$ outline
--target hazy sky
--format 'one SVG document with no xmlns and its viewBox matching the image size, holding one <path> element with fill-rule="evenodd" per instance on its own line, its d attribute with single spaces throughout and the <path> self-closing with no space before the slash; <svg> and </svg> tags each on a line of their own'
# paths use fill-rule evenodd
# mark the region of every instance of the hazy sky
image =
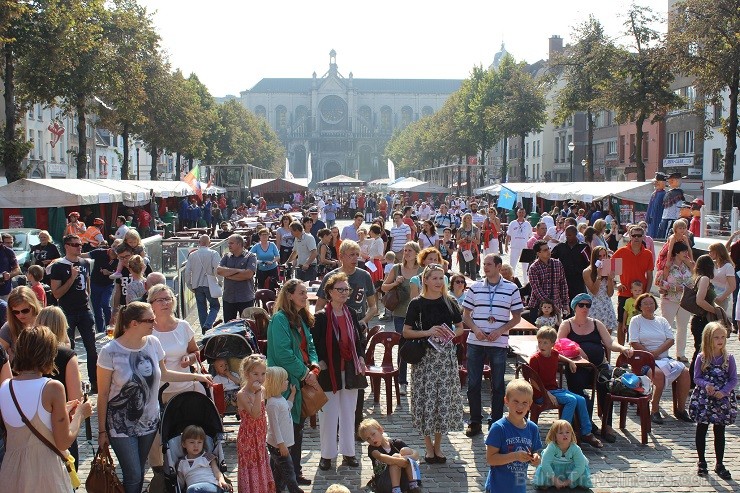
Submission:
<svg viewBox="0 0 740 493">
<path fill-rule="evenodd" d="M 410 0 L 377 0 L 370 2 L 323 0 L 312 2 L 288 0 L 139 0 L 154 16 L 156 27 L 172 63 L 186 74 L 194 71 L 216 97 L 252 88 L 261 79 L 267 77 L 310 77 L 315 70 L 320 78 L 327 70 L 330 49 L 336 50 L 338 69 L 346 78 L 351 71 L 357 78 L 466 78 L 475 64 L 488 66 L 504 40 L 507 49 L 516 59 L 534 62 L 547 56 L 548 38 L 556 33 L 569 42 L 573 27 L 593 13 L 604 25 L 609 35 L 616 36 L 622 31 L 623 15 L 632 0 L 523 0 L 503 2 L 499 0 L 455 0 L 451 2 Z M 639 4 L 648 6 L 664 15 L 669 0 L 636 0 Z"/>
</svg>

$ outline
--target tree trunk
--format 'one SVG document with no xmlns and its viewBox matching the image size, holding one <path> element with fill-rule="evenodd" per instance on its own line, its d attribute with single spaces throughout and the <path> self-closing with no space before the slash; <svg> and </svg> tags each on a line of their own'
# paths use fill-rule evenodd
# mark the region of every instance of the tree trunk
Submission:
<svg viewBox="0 0 740 493">
<path fill-rule="evenodd" d="M 736 70 L 732 76 L 732 82 L 729 88 L 729 113 L 725 155 L 724 158 L 724 182 L 727 183 L 734 181 L 734 158 L 737 147 L 738 113 L 738 94 L 740 91 L 740 71 Z M 722 197 L 722 211 L 730 211 L 733 205 L 733 192 L 729 191 L 724 191 Z"/>
<path fill-rule="evenodd" d="M 151 152 L 152 162 L 150 172 L 150 179 L 154 181 L 158 181 L 158 168 L 157 170 L 158 162 L 158 149 L 156 144 L 152 144 Z"/>
<path fill-rule="evenodd" d="M 8 183 L 22 179 L 20 165 L 22 158 L 17 157 L 17 152 L 13 152 L 17 143 L 15 140 L 16 118 L 16 107 L 14 97 L 14 65 L 13 52 L 11 43 L 6 43 L 4 49 L 5 56 L 4 85 L 5 121 L 5 125 L 3 137 L 4 140 L 2 156 L 2 163 L 5 168 L 6 176 Z"/>
<path fill-rule="evenodd" d="M 466 177 L 466 193 L 469 198 L 472 194 L 472 174 L 471 167 L 468 161 L 468 154 L 466 151 L 465 155 Z"/>
<path fill-rule="evenodd" d="M 637 182 L 644 182 L 646 178 L 645 165 L 642 154 L 644 134 L 643 130 L 643 126 L 645 119 L 645 115 L 641 113 L 636 120 L 636 142 L 635 157 L 637 173 Z"/>
<path fill-rule="evenodd" d="M 526 166 L 525 164 L 524 143 L 527 133 L 523 132 L 519 135 L 521 142 L 520 165 L 522 180 L 524 182 L 526 182 Z"/>
<path fill-rule="evenodd" d="M 594 127 L 593 116 L 591 110 L 587 110 L 587 128 L 588 132 L 587 155 L 587 160 L 585 172 L 585 181 L 592 182 L 594 181 L 593 164 L 594 155 L 593 150 L 593 132 L 594 134 L 593 125 Z"/>
<path fill-rule="evenodd" d="M 76 158 L 77 168 L 77 178 L 80 179 L 88 178 L 87 161 L 87 156 L 86 113 L 86 105 L 85 96 L 82 94 L 77 94 L 75 109 L 77 112 L 78 120 L 78 124 L 77 128 L 78 132 L 78 150 Z"/>
<path fill-rule="evenodd" d="M 188 172 L 193 168 L 194 160 L 193 156 L 190 156 L 188 159 L 188 168 L 187 170 Z M 210 166 L 214 164 L 212 163 L 206 163 Z M 178 177 L 178 180 L 182 178 Z"/>
<path fill-rule="evenodd" d="M 181 153 L 177 152 L 176 156 L 175 171 L 177 179 L 178 180 L 180 179 L 181 173 Z"/>
<path fill-rule="evenodd" d="M 484 148 L 481 153 L 481 159 L 479 163 L 478 163 L 480 171 L 480 178 L 479 187 L 484 187 L 485 185 L 485 157 L 486 153 L 485 148 Z"/>
<path fill-rule="evenodd" d="M 502 144 L 502 164 L 501 179 L 501 183 L 507 183 L 508 167 L 507 156 L 508 154 L 507 139 L 503 137 Z"/>
<path fill-rule="evenodd" d="M 130 158 L 129 153 L 129 124 L 124 122 L 122 136 L 123 140 L 123 159 L 121 167 L 121 180 L 128 180 L 129 172 L 129 162 Z"/>
</svg>

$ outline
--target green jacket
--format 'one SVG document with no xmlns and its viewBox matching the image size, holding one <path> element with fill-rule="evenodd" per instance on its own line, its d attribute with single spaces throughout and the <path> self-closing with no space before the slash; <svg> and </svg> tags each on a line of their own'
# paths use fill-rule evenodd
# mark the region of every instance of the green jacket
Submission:
<svg viewBox="0 0 740 493">
<path fill-rule="evenodd" d="M 291 412 L 294 423 L 298 423 L 300 419 L 302 399 L 300 384 L 307 374 L 308 369 L 303 360 L 300 347 L 301 335 L 297 329 L 291 327 L 285 314 L 281 310 L 273 315 L 268 327 L 267 336 L 267 366 L 280 366 L 287 371 L 290 385 L 295 385 L 298 390 L 295 397 Z M 318 358 L 311 333 L 306 325 L 302 321 L 303 331 L 307 340 L 307 347 L 309 358 L 311 364 L 318 364 Z M 289 394 L 289 390 L 283 395 L 287 398 Z"/>
</svg>

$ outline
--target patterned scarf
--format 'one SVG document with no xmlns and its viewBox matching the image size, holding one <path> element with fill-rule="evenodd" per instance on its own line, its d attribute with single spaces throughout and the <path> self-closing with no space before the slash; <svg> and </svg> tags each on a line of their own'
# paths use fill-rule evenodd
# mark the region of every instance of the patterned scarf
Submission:
<svg viewBox="0 0 740 493">
<path fill-rule="evenodd" d="M 341 336 L 341 331 L 338 319 L 334 313 L 331 305 L 329 303 L 327 314 L 327 324 L 326 335 L 328 358 L 328 370 L 331 381 L 333 394 L 339 390 L 337 384 L 334 367 L 334 360 L 333 356 L 334 346 L 332 342 L 333 338 L 340 342 Z M 355 331 L 352 316 L 347 306 L 343 305 L 342 309 L 348 329 L 347 332 L 356 374 L 364 374 L 364 367 L 360 361 L 356 350 Z"/>
</svg>

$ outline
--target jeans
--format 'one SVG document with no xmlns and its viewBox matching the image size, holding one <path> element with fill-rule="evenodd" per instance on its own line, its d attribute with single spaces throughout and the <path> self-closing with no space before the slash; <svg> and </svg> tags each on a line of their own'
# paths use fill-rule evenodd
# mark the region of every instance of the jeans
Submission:
<svg viewBox="0 0 740 493">
<path fill-rule="evenodd" d="M 106 326 L 110 323 L 111 317 L 111 298 L 114 287 L 113 282 L 109 285 L 101 285 L 91 283 L 91 288 L 90 299 L 95 321 L 96 330 L 99 333 L 105 332 Z"/>
<path fill-rule="evenodd" d="M 672 226 L 676 219 L 662 219 L 659 228 L 657 237 L 653 239 L 661 240 L 666 239 Z"/>
<path fill-rule="evenodd" d="M 302 452 L 302 448 L 303 434 L 305 422 L 305 418 L 300 418 L 298 423 L 293 423 L 294 435 L 294 445 L 290 447 L 290 455 L 296 478 L 302 476 L 301 456 Z"/>
<path fill-rule="evenodd" d="M 286 485 L 289 493 L 295 493 L 302 492 L 296 480 L 296 475 L 293 462 L 290 454 L 285 457 L 281 456 L 278 448 L 267 445 L 270 456 L 270 466 L 275 482 L 276 491 L 282 492 Z M 293 446 L 288 449 L 292 452 Z"/>
<path fill-rule="evenodd" d="M 141 493 L 144 481 L 145 465 L 148 454 L 156 433 L 151 433 L 147 435 L 135 437 L 110 437 L 110 443 L 119 462 L 122 473 L 122 482 L 124 487 L 125 493 Z"/>
<path fill-rule="evenodd" d="M 198 313 L 199 323 L 201 327 L 202 333 L 204 333 L 212 327 L 220 309 L 220 303 L 218 298 L 211 297 L 209 286 L 200 286 L 194 289 Z"/>
<path fill-rule="evenodd" d="M 458 253 L 458 259 L 459 269 L 461 273 L 474 280 L 478 278 L 478 270 L 476 262 L 476 255 L 474 252 L 474 258 L 469 262 L 464 259 L 462 253 Z"/>
<path fill-rule="evenodd" d="M 96 384 L 96 377 L 97 355 L 95 342 L 94 321 L 93 313 L 88 309 L 81 309 L 74 311 L 64 310 L 68 325 L 68 333 L 71 349 L 75 349 L 75 331 L 79 330 L 86 352 L 87 366 L 89 378 L 92 384 Z"/>
<path fill-rule="evenodd" d="M 398 362 L 399 372 L 399 384 L 403 385 L 407 385 L 407 363 L 401 359 L 399 354 Z M 395 331 L 400 334 L 402 333 L 405 319 L 405 317 L 393 316 L 394 327 Z"/>
<path fill-rule="evenodd" d="M 237 318 L 245 308 L 252 307 L 254 306 L 255 300 L 248 300 L 250 301 L 234 303 L 223 301 L 223 316 L 224 322 L 227 322 Z"/>
<path fill-rule="evenodd" d="M 200 483 L 195 483 L 187 487 L 186 493 L 222 493 L 223 491 L 220 487 L 214 484 L 205 482 L 198 482 Z"/>
<path fill-rule="evenodd" d="M 468 386 L 467 393 L 470 410 L 470 423 L 480 425 L 482 421 L 482 411 L 481 394 L 484 360 L 487 359 L 491 368 L 491 409 L 490 418 L 494 422 L 503 417 L 505 387 L 504 378 L 506 367 L 507 348 L 484 346 L 468 343 L 467 348 L 467 363 L 468 375 L 467 382 Z"/>
<path fill-rule="evenodd" d="M 317 275 L 317 266 L 314 264 L 309 266 L 308 270 L 303 270 L 301 266 L 297 265 L 295 269 L 295 277 L 302 281 L 311 281 L 316 279 Z"/>
<path fill-rule="evenodd" d="M 558 389 L 549 391 L 555 396 L 558 404 L 564 405 L 561 419 L 565 420 L 572 423 L 575 413 L 577 411 L 581 429 L 581 435 L 587 435 L 591 433 L 592 429 L 591 422 L 591 418 L 589 414 L 585 398 L 581 395 L 575 394 L 565 389 Z"/>
</svg>

